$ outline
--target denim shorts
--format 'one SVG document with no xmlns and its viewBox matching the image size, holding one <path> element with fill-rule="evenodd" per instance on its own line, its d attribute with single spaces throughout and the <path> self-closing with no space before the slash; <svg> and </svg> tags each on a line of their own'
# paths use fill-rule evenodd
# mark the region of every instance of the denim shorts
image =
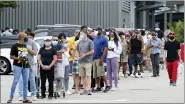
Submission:
<svg viewBox="0 0 185 104">
<path fill-rule="evenodd" d="M 132 54 L 131 57 L 133 65 L 139 65 L 143 63 L 143 56 L 140 54 Z"/>
</svg>

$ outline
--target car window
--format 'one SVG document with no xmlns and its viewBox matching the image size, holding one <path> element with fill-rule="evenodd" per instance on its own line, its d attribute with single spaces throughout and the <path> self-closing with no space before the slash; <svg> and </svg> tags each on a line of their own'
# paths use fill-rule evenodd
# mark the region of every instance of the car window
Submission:
<svg viewBox="0 0 185 104">
<path fill-rule="evenodd" d="M 59 30 L 53 30 L 50 35 L 51 36 L 56 35 L 60 35 L 58 34 L 63 33 L 67 36 L 65 37 L 70 37 L 74 36 L 74 31 L 75 33 L 76 29 L 69 29 L 61 30 L 63 29 Z"/>
<path fill-rule="evenodd" d="M 40 33 L 36 33 L 35 36 L 36 37 L 41 37 L 48 36 L 48 32 L 38 32 Z"/>
<path fill-rule="evenodd" d="M 44 46 L 44 39 L 37 39 L 34 41 L 40 45 L 40 47 L 42 47 Z"/>
</svg>

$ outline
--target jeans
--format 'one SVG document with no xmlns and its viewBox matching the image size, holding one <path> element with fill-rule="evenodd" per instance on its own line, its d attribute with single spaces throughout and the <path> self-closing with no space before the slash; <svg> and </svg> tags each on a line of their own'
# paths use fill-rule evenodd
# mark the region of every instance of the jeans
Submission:
<svg viewBox="0 0 185 104">
<path fill-rule="evenodd" d="M 36 70 L 36 65 L 31 65 L 31 67 L 29 67 L 33 70 L 31 71 L 29 71 L 29 78 L 30 84 L 31 96 L 35 96 L 36 94 L 36 85 L 35 80 L 36 72 L 37 68 Z M 23 93 L 23 90 L 22 92 L 23 88 L 23 80 L 21 75 L 19 82 L 19 97 L 22 97 Z M 28 89 L 28 88 L 27 87 L 27 89 Z"/>
<path fill-rule="evenodd" d="M 26 99 L 27 99 L 27 91 L 28 81 L 29 69 L 28 68 L 24 68 L 17 66 L 14 65 L 13 68 L 14 77 L 13 82 L 11 87 L 10 98 L 11 99 L 13 99 L 16 87 L 22 73 L 23 81 L 23 86 L 24 84 L 23 89 L 23 98 Z"/>
<path fill-rule="evenodd" d="M 132 74 L 133 70 L 132 59 L 130 58 L 128 58 L 128 63 L 129 69 L 129 73 Z"/>
</svg>

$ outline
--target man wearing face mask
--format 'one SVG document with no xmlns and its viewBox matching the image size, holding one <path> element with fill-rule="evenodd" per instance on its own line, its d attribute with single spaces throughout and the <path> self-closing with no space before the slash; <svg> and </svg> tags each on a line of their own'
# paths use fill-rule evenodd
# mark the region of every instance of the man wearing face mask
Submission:
<svg viewBox="0 0 185 104">
<path fill-rule="evenodd" d="M 150 44 L 152 48 L 151 49 L 151 58 L 153 70 L 153 75 L 150 77 L 155 77 L 159 76 L 159 68 L 160 60 L 160 56 L 162 45 L 162 43 L 160 39 L 158 38 L 156 33 L 155 32 L 151 32 L 152 36 L 152 40 L 151 40 Z"/>
<path fill-rule="evenodd" d="M 164 50 L 164 60 L 166 60 L 167 64 L 167 69 L 169 77 L 170 83 L 170 85 L 175 86 L 176 86 L 177 76 L 177 72 L 178 64 L 179 60 L 182 64 L 182 61 L 180 55 L 180 43 L 174 38 L 175 34 L 174 32 L 171 32 L 167 35 L 169 35 L 169 40 L 165 43 Z"/>
<path fill-rule="evenodd" d="M 79 44 L 77 46 L 77 50 L 79 53 L 79 59 L 78 57 L 79 65 L 79 75 L 82 79 L 84 86 L 84 91 L 79 94 L 83 95 L 84 94 L 91 95 L 91 70 L 93 58 L 94 48 L 93 42 L 89 39 L 88 38 L 86 33 L 82 32 L 80 32 L 80 39 L 79 37 L 80 41 Z"/>
<path fill-rule="evenodd" d="M 106 64 L 106 60 L 107 56 L 106 57 L 108 50 L 108 41 L 106 37 L 102 35 L 104 34 L 103 33 L 102 29 L 103 30 L 101 26 L 99 26 L 95 29 L 98 31 L 98 35 L 97 36 L 94 40 L 94 48 L 93 63 L 93 76 L 96 80 L 97 88 L 96 87 L 95 91 L 101 91 L 101 90 L 100 86 L 101 87 L 100 83 L 101 79 L 103 79 L 103 83 L 104 82 L 106 86 L 104 92 L 106 92 L 110 90 L 111 88 L 108 84 L 107 80 L 107 76 L 105 74 L 104 61 Z"/>
<path fill-rule="evenodd" d="M 26 32 L 27 36 L 27 37 L 24 38 L 24 41 L 27 47 L 28 51 L 28 60 L 30 68 L 29 76 L 30 86 L 31 96 L 33 101 L 37 100 L 36 99 L 36 87 L 35 78 L 37 69 L 35 68 L 37 68 L 37 64 L 35 63 L 34 56 L 37 54 L 38 48 L 35 41 L 33 40 L 35 35 L 34 33 L 30 33 Z M 22 100 L 23 92 L 22 94 L 23 86 L 23 80 L 21 75 L 19 82 L 19 100 L 22 101 Z"/>
<path fill-rule="evenodd" d="M 8 103 L 12 103 L 12 102 L 14 95 L 15 90 L 18 82 L 21 76 L 22 73 L 23 81 L 23 103 L 33 103 L 27 99 L 27 89 L 29 73 L 29 66 L 28 57 L 28 53 L 34 53 L 34 52 L 27 48 L 25 42 L 23 41 L 27 40 L 27 34 L 23 33 L 25 32 L 20 32 L 18 36 L 18 41 L 19 39 L 18 43 L 14 44 L 11 49 L 10 56 L 10 58 L 14 60 L 13 65 L 14 78 L 13 81 L 11 89 L 10 97 L 8 101 L 6 102 Z"/>
</svg>

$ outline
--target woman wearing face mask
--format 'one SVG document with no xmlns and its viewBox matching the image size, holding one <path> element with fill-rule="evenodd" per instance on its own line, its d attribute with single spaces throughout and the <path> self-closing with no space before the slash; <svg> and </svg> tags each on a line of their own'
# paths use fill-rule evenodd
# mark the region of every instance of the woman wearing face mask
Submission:
<svg viewBox="0 0 185 104">
<path fill-rule="evenodd" d="M 57 53 L 57 62 L 55 63 L 54 72 L 54 76 L 56 83 L 56 91 L 58 92 L 61 88 L 61 82 L 62 80 L 60 72 L 61 70 L 60 71 L 61 67 L 60 67 L 62 64 L 62 54 L 58 51 L 62 49 L 62 47 L 60 43 L 58 41 L 58 36 L 53 36 L 52 39 L 52 47 L 56 49 Z M 58 96 L 59 96 L 59 95 L 57 92 Z"/>
<path fill-rule="evenodd" d="M 112 88 L 112 78 L 113 80 L 112 76 L 113 74 L 115 84 L 115 88 L 110 89 L 112 90 L 117 90 L 118 88 L 118 84 L 117 86 L 118 82 L 118 57 L 119 59 L 121 52 L 122 54 L 122 47 L 121 43 L 120 43 L 118 38 L 115 32 L 110 32 L 109 36 L 108 47 L 107 62 L 107 70 L 109 82 L 109 83 Z"/>
<path fill-rule="evenodd" d="M 128 51 L 128 46 L 127 42 L 125 38 L 125 33 L 121 32 L 120 31 L 119 35 L 121 39 L 122 50 L 123 49 L 121 54 L 120 57 L 121 62 L 120 60 L 121 65 L 123 65 L 123 71 L 124 77 L 128 77 L 126 75 L 127 67 L 128 59 L 128 55 L 129 49 Z"/>
<path fill-rule="evenodd" d="M 53 95 L 53 89 L 54 73 L 54 66 L 57 60 L 57 53 L 56 49 L 54 49 L 51 45 L 51 41 L 50 39 L 46 39 L 44 42 L 44 47 L 41 48 L 39 52 L 38 59 L 39 63 L 41 67 L 40 67 L 41 83 L 41 99 L 47 98 L 46 97 L 45 93 L 46 91 L 46 80 L 48 77 L 49 87 L 49 94 L 48 98 L 51 99 L 52 99 Z"/>
</svg>

